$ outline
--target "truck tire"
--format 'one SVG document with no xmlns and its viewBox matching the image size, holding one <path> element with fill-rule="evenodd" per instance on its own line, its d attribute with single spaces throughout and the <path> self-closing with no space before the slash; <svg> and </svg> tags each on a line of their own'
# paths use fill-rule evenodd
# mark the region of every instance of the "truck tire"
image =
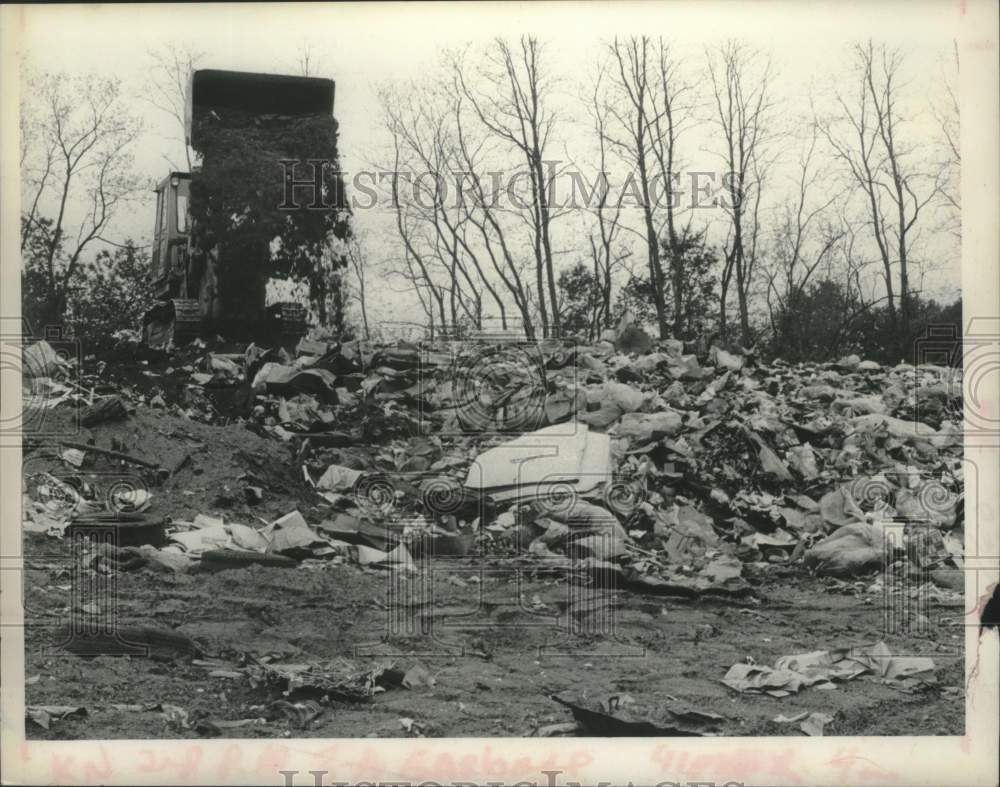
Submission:
<svg viewBox="0 0 1000 787">
<path fill-rule="evenodd" d="M 299 562 L 285 556 L 238 550 L 209 550 L 201 555 L 202 569 L 216 571 L 231 569 L 240 569 L 255 565 L 279 568 L 295 568 Z"/>
<path fill-rule="evenodd" d="M 147 545 L 158 547 L 165 545 L 167 541 L 165 531 L 167 521 L 165 517 L 151 517 L 141 514 L 120 513 L 116 514 L 101 514 L 85 515 L 73 519 L 64 532 L 64 537 L 71 538 L 76 534 L 94 539 L 109 541 L 119 547 L 135 547 Z"/>
</svg>

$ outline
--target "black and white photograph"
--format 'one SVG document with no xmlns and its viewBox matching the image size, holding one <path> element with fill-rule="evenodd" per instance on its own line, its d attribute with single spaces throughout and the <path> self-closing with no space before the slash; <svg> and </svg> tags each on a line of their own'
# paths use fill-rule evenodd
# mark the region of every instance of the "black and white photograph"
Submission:
<svg viewBox="0 0 1000 787">
<path fill-rule="evenodd" d="M 581 779 L 593 756 L 579 739 L 630 739 L 665 784 L 920 784 L 890 739 L 933 740 L 964 756 L 970 777 L 929 764 L 934 783 L 995 784 L 999 586 L 995 472 L 998 426 L 996 3 L 968 1 L 859 6 L 826 4 L 548 3 L 5 6 L 3 286 L 3 366 L 4 546 L 4 727 L 41 783 L 118 783 L 130 767 L 164 783 L 336 784 L 360 779 L 365 768 L 296 755 L 291 739 L 363 739 L 368 753 L 383 739 L 400 739 L 425 758 L 372 778 L 552 784 Z M 526 739 L 493 758 L 434 754 L 433 739 Z M 127 740 L 155 746 L 143 756 L 77 754 L 54 772 L 42 747 L 68 741 L 112 753 Z M 228 771 L 208 754 L 235 741 L 273 747 Z M 731 756 L 692 762 L 712 738 L 733 739 Z M 778 742 L 764 765 L 749 740 Z M 14 636 L 19 671 L 6 672 Z"/>
</svg>

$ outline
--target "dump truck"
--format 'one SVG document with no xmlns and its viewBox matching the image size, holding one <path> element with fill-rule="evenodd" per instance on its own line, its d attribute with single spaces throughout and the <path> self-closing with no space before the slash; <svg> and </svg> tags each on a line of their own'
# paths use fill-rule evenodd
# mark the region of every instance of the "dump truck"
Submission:
<svg viewBox="0 0 1000 787">
<path fill-rule="evenodd" d="M 192 188 L 199 176 L 199 167 L 190 172 L 173 171 L 156 186 L 156 213 L 152 248 L 150 281 L 155 304 L 143 317 L 143 342 L 152 347 L 180 344 L 199 336 L 220 335 L 232 341 L 253 341 L 291 346 L 306 333 L 306 308 L 292 301 L 266 305 L 269 249 L 264 245 L 250 253 L 241 248 L 241 259 L 229 260 L 224 273 L 219 261 L 225 253 L 225 238 L 207 240 L 199 238 L 190 208 Z M 186 140 L 193 150 L 201 153 L 204 119 L 233 116 L 273 125 L 297 118 L 324 115 L 332 119 L 335 84 L 331 79 L 205 69 L 194 71 L 189 82 L 185 123 Z M 280 177 L 280 168 L 275 161 L 275 177 Z"/>
</svg>

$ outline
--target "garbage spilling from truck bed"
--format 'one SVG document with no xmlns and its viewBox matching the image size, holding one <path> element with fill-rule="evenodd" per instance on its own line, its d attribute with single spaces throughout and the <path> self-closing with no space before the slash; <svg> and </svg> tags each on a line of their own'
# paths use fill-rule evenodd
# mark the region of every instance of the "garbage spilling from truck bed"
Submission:
<svg viewBox="0 0 1000 787">
<path fill-rule="evenodd" d="M 699 357 L 678 341 L 649 342 L 648 353 L 621 352 L 611 340 L 583 346 L 551 339 L 535 343 L 445 342 L 379 344 L 302 339 L 296 352 L 256 346 L 235 347 L 200 340 L 141 361 L 65 362 L 42 341 L 26 348 L 25 417 L 73 417 L 79 427 L 70 440 L 42 429 L 25 437 L 24 529 L 57 538 L 108 536 L 84 554 L 92 571 L 150 570 L 177 576 L 265 568 L 314 572 L 349 563 L 363 570 L 417 575 L 439 559 L 516 565 L 540 572 L 559 566 L 572 582 L 639 595 L 760 605 L 760 581 L 776 570 L 825 576 L 832 591 L 876 593 L 887 574 L 904 573 L 942 593 L 961 593 L 964 508 L 961 371 L 932 365 L 886 367 L 852 356 L 830 364 L 765 363 L 752 353 L 716 348 Z M 831 649 L 780 660 L 774 667 L 736 663 L 723 680 L 733 690 L 783 695 L 868 673 L 913 684 L 934 664 L 899 665 L 879 650 L 851 654 Z M 714 719 L 685 724 L 668 713 L 622 716 L 618 705 L 595 711 L 562 700 L 583 730 L 596 723 L 632 730 L 685 729 L 675 734 L 712 734 Z M 340 666 L 340 698 L 369 699 L 377 682 L 369 664 Z M 237 670 L 256 683 L 298 682 L 322 667 L 282 668 L 261 664 Z M 222 455 L 203 430 L 240 431 L 255 447 Z M 60 709 L 35 713 L 38 724 L 61 718 Z M 311 712 L 293 705 L 289 712 L 306 725 Z M 201 473 L 212 488 L 190 493 Z M 123 358 L 136 351 L 125 336 Z M 132 485 L 114 480 L 128 469 Z"/>
</svg>

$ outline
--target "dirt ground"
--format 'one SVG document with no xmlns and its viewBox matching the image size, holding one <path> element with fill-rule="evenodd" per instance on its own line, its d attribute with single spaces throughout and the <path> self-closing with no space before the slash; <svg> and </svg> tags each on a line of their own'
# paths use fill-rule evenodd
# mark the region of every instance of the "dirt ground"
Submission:
<svg viewBox="0 0 1000 787">
<path fill-rule="evenodd" d="M 801 735 L 798 723 L 776 723 L 775 717 L 816 711 L 831 714 L 825 735 L 956 735 L 964 733 L 963 639 L 961 602 L 932 597 L 924 613 L 931 625 L 925 633 L 885 634 L 882 593 L 873 574 L 850 582 L 815 577 L 799 566 L 756 564 L 744 572 L 753 594 L 740 598 L 675 599 L 613 589 L 582 601 L 577 586 L 536 556 L 513 564 L 491 558 L 445 559 L 428 574 L 399 575 L 346 563 L 314 563 L 291 568 L 252 567 L 209 573 L 170 574 L 145 569 L 115 573 L 116 591 L 108 597 L 70 594 L 74 558 L 66 541 L 37 534 L 25 535 L 26 705 L 83 706 L 87 714 L 54 721 L 48 730 L 28 721 L 27 736 L 39 739 L 111 738 L 266 737 L 526 736 L 574 717 L 550 696 L 597 701 L 626 695 L 654 703 L 681 701 L 723 717 L 715 732 L 726 735 Z M 227 522 L 261 523 L 298 509 L 311 525 L 325 518 L 304 481 L 292 447 L 238 424 L 209 425 L 140 405 L 127 420 L 78 429 L 70 409 L 48 411 L 38 433 L 124 451 L 175 471 L 157 484 L 147 474 L 100 459 L 88 472 L 122 476 L 135 485 L 150 484 L 154 514 L 187 521 L 200 513 L 224 515 Z M 930 684 L 908 691 L 866 674 L 825 691 L 810 687 L 788 697 L 737 694 L 720 681 L 732 665 L 749 660 L 767 666 L 783 655 L 875 644 L 882 639 L 894 654 L 931 656 L 937 666 Z M 242 669 L 250 662 L 270 659 L 288 664 L 346 659 L 360 670 L 393 665 L 404 671 L 420 663 L 434 676 L 433 686 L 392 687 L 364 702 L 330 701 L 318 718 L 305 722 L 268 711 L 282 695 L 272 687 L 254 686 Z M 174 630 L 194 639 L 202 653 L 165 660 L 134 656 L 75 657 L 58 648 L 71 613 L 97 605 L 121 626 L 146 625 Z M 51 449 L 26 450 L 24 474 L 67 471 Z M 389 627 L 394 592 L 409 598 L 402 614 L 410 636 Z M 242 495 L 247 473 L 264 491 L 263 500 L 251 506 Z M 164 711 L 172 706 L 182 709 L 182 719 Z M 212 725 L 248 720 L 243 726 Z"/>
<path fill-rule="evenodd" d="M 69 598 L 71 556 L 66 541 L 32 534 L 24 539 L 27 705 L 84 705 L 88 715 L 54 722 L 49 731 L 29 722 L 30 738 L 179 738 L 209 734 L 198 723 L 261 718 L 277 695 L 236 672 L 249 658 L 301 663 L 347 658 L 362 668 L 393 662 L 405 671 L 419 662 L 435 676 L 435 685 L 387 690 L 362 703 L 335 702 L 305 728 L 283 717 L 225 729 L 225 737 L 525 736 L 546 725 L 573 721 L 569 710 L 550 699 L 551 694 L 604 700 L 615 695 L 682 701 L 725 717 L 718 731 L 727 735 L 796 735 L 798 724 L 775 724 L 774 717 L 816 710 L 833 715 L 825 735 L 954 735 L 964 733 L 962 630 L 941 621 L 962 616 L 960 606 L 933 602 L 926 615 L 934 624 L 928 636 L 884 636 L 881 593 L 872 591 L 873 576 L 851 584 L 811 577 L 799 568 L 768 566 L 749 575 L 753 598 L 681 600 L 612 590 L 587 613 L 571 602 L 566 577 L 538 570 L 537 559 L 518 574 L 494 561 L 449 561 L 431 575 L 432 596 L 421 606 L 409 604 L 410 624 L 434 619 L 434 637 L 388 634 L 387 595 L 421 579 L 396 575 L 348 564 L 286 569 L 256 566 L 214 573 L 166 574 L 143 570 L 117 574 L 117 619 L 120 625 L 153 625 L 189 635 L 204 649 L 201 658 L 79 657 L 58 650 L 62 627 L 75 604 L 114 603 L 108 599 Z M 161 458 L 187 443 L 194 460 L 154 493 L 157 511 L 181 518 L 205 511 L 223 512 L 234 521 L 273 517 L 296 507 L 311 517 L 295 476 L 268 478 L 268 497 L 252 511 L 226 493 L 224 486 L 259 463 L 291 466 L 280 445 L 240 428 L 207 426 L 140 410 L 135 419 L 99 429 L 102 446 L 117 428 L 123 441 L 141 433 L 148 436 L 132 449 Z M 893 652 L 933 657 L 936 683 L 911 694 L 866 674 L 827 691 L 809 687 L 790 697 L 736 694 L 720 682 L 730 666 L 748 658 L 769 666 L 781 655 L 875 643 L 883 638 Z M 186 710 L 187 723 L 171 722 L 156 706 L 167 704 Z M 197 444 L 214 445 L 200 462 Z M 593 622 L 613 620 L 613 633 Z M 570 632 L 570 617 L 586 630 Z M 151 708 L 115 710 L 114 704 Z"/>
<path fill-rule="evenodd" d="M 199 513 L 224 512 L 231 521 L 257 522 L 258 518 L 270 521 L 286 513 L 304 499 L 306 486 L 299 466 L 292 460 L 291 449 L 275 440 L 262 437 L 239 425 L 216 426 L 169 414 L 153 408 L 140 406 L 125 420 L 103 423 L 91 429 L 81 426 L 74 408 L 55 408 L 46 413 L 35 434 L 39 441 L 64 440 L 110 449 L 116 443 L 119 451 L 175 471 L 165 482 L 158 483 L 141 467 L 130 465 L 125 467 L 97 456 L 87 471 L 101 487 L 116 481 L 148 489 L 153 495 L 152 513 L 178 520 L 190 520 Z M 65 476 L 72 470 L 62 463 L 56 452 L 46 446 L 24 454 L 22 476 L 48 472 Z M 256 476 L 254 483 L 264 487 L 263 500 L 251 508 L 244 497 L 240 476 L 246 473 Z"/>
</svg>

